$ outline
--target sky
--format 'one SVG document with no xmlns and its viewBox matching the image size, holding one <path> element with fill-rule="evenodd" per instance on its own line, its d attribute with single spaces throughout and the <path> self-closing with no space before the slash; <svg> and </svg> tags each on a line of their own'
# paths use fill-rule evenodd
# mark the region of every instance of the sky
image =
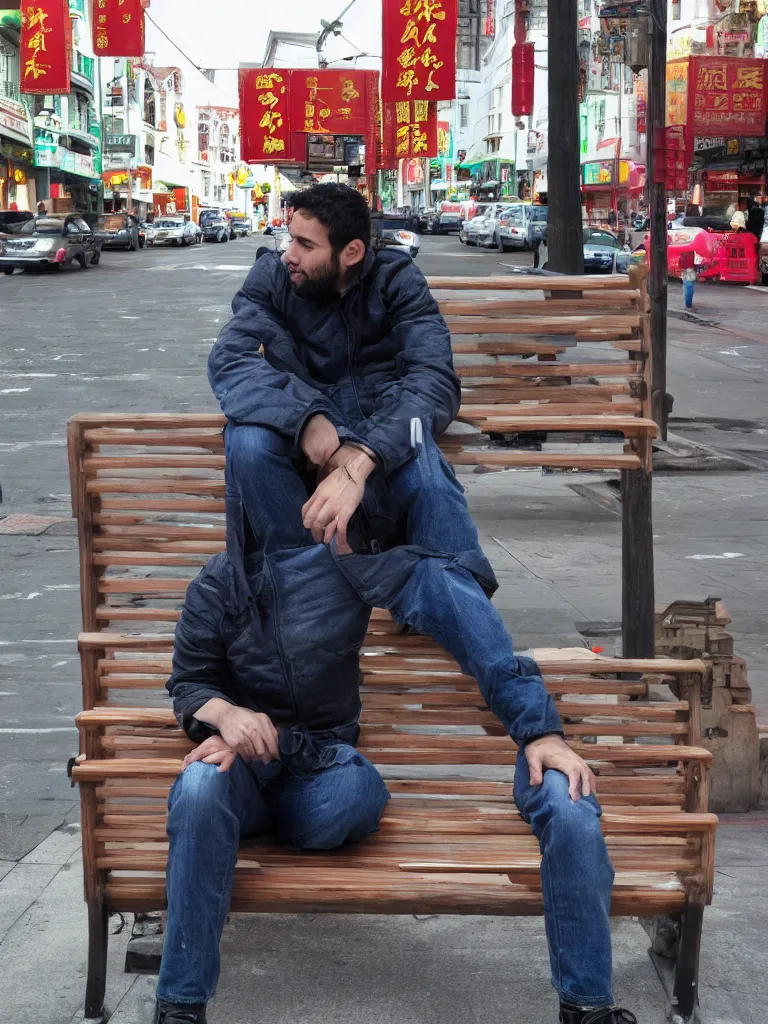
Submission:
<svg viewBox="0 0 768 1024">
<path fill-rule="evenodd" d="M 199 67 L 236 69 L 239 63 L 262 61 L 269 31 L 315 32 L 320 30 L 320 18 L 331 21 L 341 14 L 349 0 L 283 0 L 274 4 L 267 0 L 153 0 L 147 14 Z M 331 39 L 328 50 L 329 59 L 355 54 L 358 48 L 376 55 L 381 54 L 380 0 L 357 0 L 344 17 L 343 39 Z M 146 49 L 155 53 L 155 65 L 173 65 L 180 61 L 179 53 L 148 18 L 146 28 Z M 236 71 L 217 73 L 216 84 L 235 101 L 236 97 Z M 316 66 L 316 52 L 307 49 L 307 66 Z"/>
</svg>

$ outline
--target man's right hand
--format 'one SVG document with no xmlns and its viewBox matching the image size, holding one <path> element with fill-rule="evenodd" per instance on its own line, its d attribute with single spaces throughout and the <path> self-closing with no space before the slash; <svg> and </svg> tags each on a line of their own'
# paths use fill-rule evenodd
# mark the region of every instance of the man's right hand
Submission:
<svg viewBox="0 0 768 1024">
<path fill-rule="evenodd" d="M 302 432 L 300 446 L 310 463 L 319 468 L 324 466 L 339 447 L 340 441 L 336 427 L 322 413 L 311 417 Z"/>
<path fill-rule="evenodd" d="M 279 758 L 278 737 L 277 730 L 268 716 L 240 707 L 231 705 L 218 718 L 217 726 L 222 739 L 227 746 L 241 756 L 245 761 L 260 760 L 266 763 Z"/>
</svg>

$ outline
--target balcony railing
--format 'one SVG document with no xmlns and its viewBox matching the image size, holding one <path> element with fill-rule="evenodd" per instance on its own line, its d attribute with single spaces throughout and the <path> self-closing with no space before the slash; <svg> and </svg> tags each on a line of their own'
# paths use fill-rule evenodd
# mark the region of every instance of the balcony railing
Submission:
<svg viewBox="0 0 768 1024">
<path fill-rule="evenodd" d="M 4 81 L 0 81 L 0 96 L 20 102 L 22 102 L 19 85 L 17 83 L 3 80 Z"/>
<path fill-rule="evenodd" d="M 86 77 L 93 85 L 94 81 L 94 72 L 95 62 L 94 58 L 89 58 L 76 50 L 73 52 L 72 71 Z"/>
</svg>

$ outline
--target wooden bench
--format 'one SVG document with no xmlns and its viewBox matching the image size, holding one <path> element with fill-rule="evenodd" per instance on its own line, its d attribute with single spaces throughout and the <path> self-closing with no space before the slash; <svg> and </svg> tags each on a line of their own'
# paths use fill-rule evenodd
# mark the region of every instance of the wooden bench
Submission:
<svg viewBox="0 0 768 1024">
<path fill-rule="evenodd" d="M 454 355 L 464 394 L 458 420 L 476 429 L 469 437 L 453 428 L 440 439 L 443 450 L 453 464 L 480 466 L 495 470 L 544 467 L 555 470 L 610 471 L 621 475 L 623 533 L 622 612 L 624 656 L 652 657 L 654 653 L 653 537 L 651 499 L 652 441 L 658 431 L 651 414 L 651 369 L 646 268 L 636 267 L 627 275 L 566 277 L 498 276 L 484 278 L 430 277 L 428 281 L 452 333 Z M 539 444 L 511 448 L 509 438 L 539 438 Z"/>
<path fill-rule="evenodd" d="M 109 912 L 146 912 L 165 907 L 166 797 L 191 743 L 177 726 L 163 687 L 169 673 L 173 630 L 189 579 L 225 544 L 221 420 L 215 416 L 115 416 L 92 414 L 75 417 L 68 426 L 73 511 L 78 521 L 83 629 L 80 639 L 84 709 L 77 719 L 82 743 L 71 776 L 80 784 L 85 889 L 89 918 L 89 964 L 85 1017 L 102 1019 Z M 363 705 L 361 749 L 383 772 L 393 795 L 377 835 L 335 853 L 299 853 L 264 840 L 244 841 L 237 866 L 232 908 L 236 912 L 331 912 L 541 915 L 538 845 L 513 804 L 510 780 L 516 749 L 482 699 L 475 682 L 428 638 L 400 634 L 387 614 L 374 612 L 361 658 Z M 608 659 L 578 650 L 537 652 L 550 692 L 556 697 L 569 740 L 599 773 L 602 825 L 616 870 L 612 912 L 617 915 L 674 915 L 681 922 L 675 988 L 678 1010 L 687 1018 L 693 1013 L 703 907 L 712 897 L 716 817 L 706 813 L 710 754 L 700 747 L 700 686 L 705 666 L 701 661 Z M 674 679 L 678 701 L 649 701 L 650 683 Z"/>
</svg>

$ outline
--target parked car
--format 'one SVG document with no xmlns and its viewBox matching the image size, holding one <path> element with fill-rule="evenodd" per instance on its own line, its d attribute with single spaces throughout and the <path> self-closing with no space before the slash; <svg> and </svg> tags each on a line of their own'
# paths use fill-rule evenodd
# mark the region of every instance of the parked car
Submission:
<svg viewBox="0 0 768 1024">
<path fill-rule="evenodd" d="M 459 202 L 440 201 L 436 206 L 434 215 L 431 222 L 430 229 L 433 234 L 446 233 L 453 230 L 458 231 L 461 221 L 461 207 Z"/>
<path fill-rule="evenodd" d="M 459 231 L 459 240 L 470 247 L 479 246 L 485 247 L 493 245 L 496 228 L 496 217 L 489 211 L 473 218 L 462 225 Z"/>
<path fill-rule="evenodd" d="M 583 233 L 584 257 L 584 273 L 628 273 L 631 260 L 631 252 L 628 246 L 621 247 L 617 236 L 607 230 L 585 227 Z"/>
<path fill-rule="evenodd" d="M 373 246 L 378 250 L 387 247 L 395 247 L 407 250 L 413 259 L 417 256 L 420 248 L 420 235 L 413 230 L 414 218 L 410 215 L 404 215 L 384 213 L 381 217 L 373 217 L 372 222 Z"/>
<path fill-rule="evenodd" d="M 186 221 L 181 217 L 172 217 L 164 216 L 155 221 L 153 225 L 154 230 L 151 239 L 147 238 L 149 245 L 171 244 L 179 246 L 188 246 L 198 243 L 198 233 L 194 224 L 190 221 Z"/>
<path fill-rule="evenodd" d="M 512 249 L 533 250 L 544 236 L 546 232 L 548 213 L 548 207 L 543 205 L 519 202 L 509 204 L 500 219 L 499 230 L 499 247 L 503 252 Z"/>
<path fill-rule="evenodd" d="M 471 219 L 462 223 L 459 229 L 459 241 L 471 245 L 496 246 L 500 248 L 499 236 L 500 218 L 507 209 L 509 204 L 505 202 L 490 202 L 478 204 L 477 210 Z"/>
<path fill-rule="evenodd" d="M 217 210 L 201 210 L 199 218 L 199 224 L 203 234 L 203 241 L 228 242 L 230 237 L 230 224 L 228 218 L 221 212 Z"/>
<path fill-rule="evenodd" d="M 243 214 L 233 212 L 229 214 L 231 233 L 231 238 L 248 237 L 251 231 L 251 221 Z"/>
<path fill-rule="evenodd" d="M 132 215 L 124 213 L 110 213 L 100 216 L 92 227 L 95 235 L 103 240 L 103 249 L 124 249 L 128 251 L 138 251 L 142 246 L 142 232 L 138 219 Z"/>
<path fill-rule="evenodd" d="M 95 235 L 85 220 L 76 214 L 62 215 L 44 215 L 37 216 L 15 225 L 8 225 L 9 231 L 0 234 L 0 268 L 8 276 L 16 269 L 49 268 L 59 269 L 77 261 L 83 269 L 97 265 L 100 261 L 103 239 Z"/>
</svg>

